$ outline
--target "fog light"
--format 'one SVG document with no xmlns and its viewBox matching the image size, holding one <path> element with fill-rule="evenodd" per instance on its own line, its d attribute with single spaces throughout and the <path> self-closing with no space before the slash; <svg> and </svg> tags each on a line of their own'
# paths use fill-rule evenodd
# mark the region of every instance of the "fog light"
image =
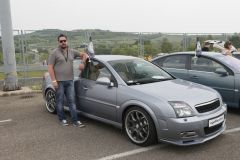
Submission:
<svg viewBox="0 0 240 160">
<path fill-rule="evenodd" d="M 194 131 L 187 131 L 185 132 L 181 132 L 180 134 L 181 138 L 190 138 L 198 136 L 196 135 L 198 134 Z"/>
</svg>

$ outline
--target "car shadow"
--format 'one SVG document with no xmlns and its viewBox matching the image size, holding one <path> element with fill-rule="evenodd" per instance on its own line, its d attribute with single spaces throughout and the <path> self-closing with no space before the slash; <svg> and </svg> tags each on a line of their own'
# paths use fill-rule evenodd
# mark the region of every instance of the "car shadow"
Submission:
<svg viewBox="0 0 240 160">
<path fill-rule="evenodd" d="M 235 115 L 240 115 L 240 109 L 238 108 L 228 107 L 227 110 L 228 113 Z"/>
</svg>

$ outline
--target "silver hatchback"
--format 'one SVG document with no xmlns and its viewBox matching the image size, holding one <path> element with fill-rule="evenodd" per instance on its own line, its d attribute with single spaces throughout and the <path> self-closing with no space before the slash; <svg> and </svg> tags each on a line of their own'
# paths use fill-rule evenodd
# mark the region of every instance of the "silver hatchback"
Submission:
<svg viewBox="0 0 240 160">
<path fill-rule="evenodd" d="M 81 73 L 77 70 L 80 60 L 75 60 L 74 65 L 75 88 L 77 109 L 79 112 L 87 117 L 111 124 L 125 130 L 126 134 L 131 141 L 137 145 L 146 146 L 157 142 L 162 141 L 178 145 L 189 145 L 202 143 L 218 136 L 225 130 L 226 112 L 226 106 L 222 101 L 221 96 L 214 89 L 198 84 L 175 78 L 151 63 L 139 58 L 129 56 L 107 55 L 96 55 L 85 68 L 85 70 Z M 46 108 L 51 113 L 56 113 L 55 102 L 55 92 L 51 84 L 50 75 L 46 73 L 43 80 L 43 95 L 46 102 Z"/>
</svg>

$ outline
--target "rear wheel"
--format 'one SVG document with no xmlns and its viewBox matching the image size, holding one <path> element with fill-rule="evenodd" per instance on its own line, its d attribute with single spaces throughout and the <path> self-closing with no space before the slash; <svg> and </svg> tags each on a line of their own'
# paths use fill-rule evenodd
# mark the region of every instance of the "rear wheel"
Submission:
<svg viewBox="0 0 240 160">
<path fill-rule="evenodd" d="M 57 110 L 56 112 L 56 100 L 55 91 L 53 89 L 49 89 L 46 91 L 45 98 L 45 102 L 46 100 L 45 104 L 46 108 L 48 111 L 49 112 L 53 114 L 56 114 Z"/>
<path fill-rule="evenodd" d="M 124 128 L 127 135 L 130 140 L 134 143 L 141 146 L 147 146 L 153 144 L 157 142 L 157 136 L 155 128 L 155 126 L 152 119 L 149 115 L 144 109 L 137 107 L 132 107 L 126 111 L 124 118 Z"/>
</svg>

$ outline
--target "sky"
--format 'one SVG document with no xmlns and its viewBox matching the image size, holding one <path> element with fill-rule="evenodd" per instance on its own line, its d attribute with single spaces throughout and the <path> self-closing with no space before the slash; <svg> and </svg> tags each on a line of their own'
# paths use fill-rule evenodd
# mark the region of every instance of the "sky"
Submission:
<svg viewBox="0 0 240 160">
<path fill-rule="evenodd" d="M 131 32 L 154 32 L 177 33 L 231 33 L 240 32 L 240 23 L 239 19 L 240 11 L 240 1 L 234 0 L 222 1 L 218 0 L 141 0 L 10 0 L 13 29 L 33 30 L 52 29 L 70 30 L 81 29 L 98 29 L 114 31 Z"/>
</svg>

